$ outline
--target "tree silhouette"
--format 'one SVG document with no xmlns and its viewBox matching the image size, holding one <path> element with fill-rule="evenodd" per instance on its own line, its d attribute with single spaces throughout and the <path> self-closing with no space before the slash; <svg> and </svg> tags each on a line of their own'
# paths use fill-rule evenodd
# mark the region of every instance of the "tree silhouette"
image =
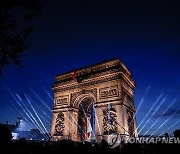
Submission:
<svg viewBox="0 0 180 154">
<path fill-rule="evenodd" d="M 29 47 L 29 43 L 25 42 L 30 33 L 32 33 L 35 29 L 36 28 L 32 25 L 28 25 L 28 21 L 33 19 L 37 17 L 42 13 L 43 5 L 41 1 L 39 0 L 1 0 L 0 3 L 0 76 L 2 75 L 2 71 L 4 66 L 8 64 L 13 63 L 20 66 L 20 62 L 23 51 Z"/>
</svg>

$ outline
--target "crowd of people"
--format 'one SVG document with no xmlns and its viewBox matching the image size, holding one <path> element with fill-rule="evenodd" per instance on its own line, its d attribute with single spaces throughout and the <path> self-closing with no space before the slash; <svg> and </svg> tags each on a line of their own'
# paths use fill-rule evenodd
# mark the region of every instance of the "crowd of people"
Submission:
<svg viewBox="0 0 180 154">
<path fill-rule="evenodd" d="M 13 154 L 46 154 L 69 153 L 84 153 L 82 154 L 91 153 L 112 153 L 127 154 L 131 153 L 148 154 L 170 153 L 174 153 L 178 151 L 180 147 L 179 144 L 159 144 L 161 143 L 155 144 L 127 144 L 123 144 L 123 143 L 118 146 L 114 148 L 110 148 L 109 145 L 103 140 L 100 144 L 96 143 L 92 144 L 88 142 L 84 142 L 84 143 L 80 142 L 76 142 L 68 140 L 54 141 L 27 141 L 26 139 L 22 138 L 21 139 L 13 141 L 7 146 L 4 146 L 2 151 L 6 154 L 10 153 Z"/>
<path fill-rule="evenodd" d="M 108 143 L 104 140 L 103 139 L 101 143 L 79 142 L 75 142 L 70 140 L 52 141 L 33 141 L 27 140 L 24 138 L 22 138 L 18 140 L 13 140 L 12 141 L 10 132 L 8 132 L 5 128 L 1 128 L 0 141 L 0 149 L 1 149 L 0 153 L 9 154 L 46 154 L 69 153 L 84 153 L 82 154 L 91 153 L 111 153 L 128 154 L 133 153 L 146 154 L 173 153 L 179 151 L 180 145 L 180 144 L 164 144 L 160 142 L 156 144 L 150 143 L 151 144 L 130 143 L 122 143 L 115 147 L 110 147 Z"/>
</svg>

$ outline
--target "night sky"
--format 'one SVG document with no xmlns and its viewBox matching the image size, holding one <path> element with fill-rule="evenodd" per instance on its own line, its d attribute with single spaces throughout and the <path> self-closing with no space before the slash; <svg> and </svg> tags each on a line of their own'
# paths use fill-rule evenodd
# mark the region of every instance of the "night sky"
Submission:
<svg viewBox="0 0 180 154">
<path fill-rule="evenodd" d="M 18 117 L 23 117 L 22 131 L 40 127 L 45 131 L 50 131 L 51 120 L 52 114 L 51 110 L 53 106 L 53 93 L 51 86 L 55 83 L 54 79 L 56 75 L 114 58 L 120 58 L 132 73 L 136 86 L 134 93 L 134 97 L 137 113 L 136 117 L 139 128 L 140 134 L 152 134 L 159 135 L 165 132 L 171 133 L 176 129 L 180 129 L 180 47 L 180 1 L 167 1 L 157 2 L 148 1 L 144 2 L 128 0 L 91 1 L 85 0 L 83 2 L 75 1 L 55 1 L 45 1 L 44 11 L 42 15 L 34 21 L 37 30 L 29 37 L 28 41 L 32 43 L 31 47 L 23 53 L 21 67 L 12 64 L 5 67 L 2 75 L 0 79 L 0 123 L 6 123 L 7 120 L 10 124 L 15 124 Z M 35 126 L 32 121 L 37 121 Z"/>
</svg>

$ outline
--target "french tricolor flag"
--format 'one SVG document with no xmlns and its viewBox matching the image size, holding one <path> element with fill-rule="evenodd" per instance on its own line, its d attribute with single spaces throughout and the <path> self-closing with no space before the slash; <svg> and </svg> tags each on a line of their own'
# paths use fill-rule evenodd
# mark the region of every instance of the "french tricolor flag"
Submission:
<svg viewBox="0 0 180 154">
<path fill-rule="evenodd" d="M 89 119 L 87 130 L 87 140 L 90 140 L 91 136 L 92 129 L 91 124 Z"/>
</svg>

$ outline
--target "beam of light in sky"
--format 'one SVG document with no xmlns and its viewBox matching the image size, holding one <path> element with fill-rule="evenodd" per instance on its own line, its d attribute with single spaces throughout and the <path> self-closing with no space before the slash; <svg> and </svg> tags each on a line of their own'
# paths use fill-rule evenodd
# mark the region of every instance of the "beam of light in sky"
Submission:
<svg viewBox="0 0 180 154">
<path fill-rule="evenodd" d="M 26 113 L 25 111 L 25 113 L 34 125 L 35 127 L 39 127 L 37 128 L 42 131 L 43 132 L 44 132 L 42 128 L 32 114 L 27 107 L 25 107 L 27 111 Z M 44 134 L 43 135 L 44 137 Z"/>
<path fill-rule="evenodd" d="M 150 87 L 149 85 L 146 89 L 145 93 L 141 100 L 139 104 L 133 117 L 128 127 L 130 127 L 132 123 L 133 122 L 135 117 L 136 117 L 136 115 L 138 112 L 143 103 L 145 98 L 147 94 L 150 89 Z"/>
<path fill-rule="evenodd" d="M 19 97 L 18 97 L 23 105 L 23 107 L 20 103 L 15 97 L 9 88 L 7 88 L 10 94 L 18 105 L 19 105 L 24 112 L 27 117 L 32 121 L 35 126 L 38 126 L 39 129 L 43 131 L 41 127 L 34 117 L 28 109 L 24 104 L 21 98 Z M 26 111 L 27 109 L 27 113 Z M 23 116 L 24 118 L 24 115 Z"/>
<path fill-rule="evenodd" d="M 26 116 L 34 123 L 35 126 L 37 125 L 33 122 L 36 121 L 36 119 L 34 119 L 33 115 L 31 114 L 31 112 L 26 108 L 25 104 L 24 107 L 23 107 L 15 97 L 9 88 L 7 88 L 10 94 L 13 98 L 15 101 L 21 108 L 23 110 Z M 24 115 L 22 114 L 22 117 L 24 117 Z M 32 120 L 32 118 L 35 120 Z M 27 113 L 26 110 L 28 111 Z M 28 112 L 30 113 L 28 114 Z M 27 109 L 25 110 L 25 109 Z M 30 115 L 32 115 L 30 116 Z M 23 102 L 22 102 L 23 103 Z M 30 114 L 30 115 L 29 115 Z M 32 117 L 32 118 L 31 118 Z M 37 124 L 38 124 L 38 123 Z M 41 128 L 41 127 L 40 127 Z"/>
<path fill-rule="evenodd" d="M 165 102 L 166 98 L 165 96 L 159 105 L 150 117 L 146 122 L 139 132 L 139 134 L 142 130 L 151 119 L 155 114 L 164 102 Z M 150 125 L 152 126 L 145 132 L 143 136 L 147 134 L 149 131 L 154 125 Z"/>
<path fill-rule="evenodd" d="M 159 101 L 160 99 L 163 95 L 162 93 L 161 93 L 158 98 L 157 98 L 155 102 L 148 112 L 143 119 L 136 129 L 137 130 L 135 130 L 134 129 L 134 133 L 131 135 L 133 136 L 135 132 L 135 131 L 136 131 L 138 130 L 138 129 L 144 121 L 144 119 L 145 121 L 147 117 L 151 112 Z"/>
<path fill-rule="evenodd" d="M 46 117 L 43 116 L 39 114 L 40 118 L 41 118 L 45 121 L 50 125 L 50 120 L 47 120 Z"/>
<path fill-rule="evenodd" d="M 31 123 L 27 123 L 27 126 L 28 124 L 30 128 L 35 128 L 33 127 L 36 126 L 36 124 L 34 124 L 34 123 L 31 119 L 30 118 L 32 117 L 29 118 L 29 114 L 28 116 L 26 112 L 25 111 L 25 116 L 26 116 L 30 119 L 30 120 L 31 121 L 32 121 L 32 122 L 34 125 L 34 126 L 32 124 Z M 14 105 L 11 101 L 11 100 L 8 99 L 8 101 L 14 106 L 14 110 L 15 109 L 20 113 L 22 117 L 24 117 L 24 113 L 23 115 L 22 112 L 17 108 L 18 107 Z M 25 118 L 28 122 L 29 120 L 28 120 Z"/>
<path fill-rule="evenodd" d="M 42 110 L 38 105 L 34 104 L 35 106 L 36 107 L 47 117 L 46 118 L 45 118 L 42 116 L 40 117 L 43 118 L 50 126 L 50 122 L 49 121 L 51 121 L 51 117 L 50 119 L 49 114 L 48 116 L 47 113 Z M 48 121 L 46 120 L 48 119 L 45 119 L 48 118 L 50 120 Z M 17 95 L 18 97 L 18 94 Z M 19 97 L 20 99 L 20 96 Z"/>
<path fill-rule="evenodd" d="M 29 109 L 26 107 L 26 105 L 24 104 L 23 100 L 20 97 L 18 94 L 15 95 L 18 96 L 18 97 L 21 102 L 23 106 L 21 106 L 24 109 L 25 108 L 24 112 L 25 112 L 26 115 L 31 119 L 31 121 L 33 121 L 34 124 L 35 124 L 36 127 L 36 124 L 38 125 L 40 130 L 44 132 L 42 128 L 36 120 Z M 24 95 L 26 97 L 26 95 Z M 27 112 L 25 110 L 27 110 Z M 23 106 L 25 106 L 23 107 Z M 30 113 L 28 114 L 28 113 Z M 30 116 L 29 115 L 30 114 Z M 34 122 L 36 122 L 34 123 Z M 35 123 L 37 123 L 35 124 Z M 27 98 L 26 99 L 27 99 Z M 28 101 L 28 100 L 27 101 Z M 28 102 L 29 103 L 29 102 Z"/>
<path fill-rule="evenodd" d="M 53 102 L 53 98 L 47 90 L 43 87 L 42 88 L 44 91 L 49 97 Z"/>
<path fill-rule="evenodd" d="M 33 137 L 37 138 L 38 136 L 38 135 L 32 132 L 30 132 L 33 136 Z"/>
<path fill-rule="evenodd" d="M 34 128 L 32 126 L 28 125 L 28 123 L 27 123 L 28 120 L 27 119 L 23 114 L 23 130 L 30 130 L 31 128 Z M 18 117 L 16 112 L 16 113 L 14 108 L 12 109 L 11 106 L 7 106 L 8 107 L 8 112 L 10 112 L 11 114 L 8 114 L 14 118 L 15 118 L 15 122 L 17 120 L 17 117 Z M 15 115 L 15 116 L 12 116 L 12 115 Z M 12 114 L 12 113 L 14 113 Z M 29 129 L 28 129 L 29 128 Z"/>
<path fill-rule="evenodd" d="M 40 110 L 46 117 L 47 118 L 51 121 L 51 119 L 49 115 L 38 106 L 39 105 L 34 104 L 34 106 Z"/>
<path fill-rule="evenodd" d="M 26 112 L 22 106 L 19 102 L 15 97 L 9 88 L 7 88 L 8 91 L 17 104 L 19 105 L 24 112 Z"/>
<path fill-rule="evenodd" d="M 140 134 L 143 129 L 151 119 L 153 116 L 157 111 L 165 100 L 167 98 L 164 98 L 161 102 L 159 106 L 158 105 L 158 109 L 157 107 L 156 109 L 153 113 L 148 119 L 143 126 L 139 131 Z"/>
<path fill-rule="evenodd" d="M 177 98 L 175 98 L 168 106 L 166 109 L 167 110 L 163 110 L 165 111 L 157 118 L 159 119 L 156 119 L 155 123 L 151 126 L 154 126 L 157 122 L 168 110 L 168 109 L 174 105 L 175 102 L 176 104 Z M 156 133 L 158 129 L 159 130 L 165 123 L 165 122 L 159 126 L 151 135 L 150 137 Z"/>
<path fill-rule="evenodd" d="M 138 129 L 147 117 L 157 104 L 162 96 L 164 95 L 161 93 L 153 105 L 143 119 L 137 128 Z"/>
<path fill-rule="evenodd" d="M 34 127 L 37 127 L 37 124 L 36 124 L 35 119 L 34 120 L 32 118 L 34 118 L 30 111 L 26 108 L 26 105 L 25 108 L 26 108 L 26 110 L 28 110 L 27 112 L 24 110 L 24 108 L 22 108 L 25 114 L 25 115 L 20 112 L 18 109 L 17 110 L 18 110 L 22 117 L 24 117 L 26 115 L 34 125 L 34 126 L 31 123 L 27 123 L 28 126 L 29 126 L 29 128 L 34 128 Z M 12 103 L 12 105 L 14 105 L 15 108 L 17 107 L 9 100 Z M 41 129 L 40 127 L 38 127 L 40 131 Z M 29 115 L 28 112 L 29 112 Z M 44 136 L 44 133 L 43 136 Z M 32 117 L 32 118 L 31 118 Z M 28 120 L 27 120 L 28 121 Z"/>
<path fill-rule="evenodd" d="M 47 109 L 51 112 L 51 110 L 49 106 L 47 106 L 47 104 L 41 99 L 42 98 L 38 96 L 35 91 L 30 88 L 31 92 L 40 100 Z"/>
<path fill-rule="evenodd" d="M 158 129 L 159 129 L 168 121 L 180 110 L 180 108 L 179 108 L 170 116 L 160 125 Z M 156 131 L 157 131 L 157 130 L 156 129 Z"/>
<path fill-rule="evenodd" d="M 33 133 L 35 136 L 35 137 L 39 138 L 40 136 L 41 135 L 45 138 L 46 138 L 45 134 L 40 134 L 38 133 L 36 129 L 33 129 L 36 131 L 30 131 L 32 135 Z M 38 130 L 39 132 L 39 129 Z"/>
<path fill-rule="evenodd" d="M 43 108 L 41 108 L 35 103 L 34 102 L 34 106 L 40 110 L 51 122 L 51 119 L 49 115 L 44 111 L 41 109 Z"/>
<path fill-rule="evenodd" d="M 30 117 L 27 113 L 27 115 L 29 118 L 33 123 L 37 128 L 38 126 L 38 129 L 42 131 L 44 133 L 44 132 L 42 128 L 39 124 L 31 113 L 30 111 L 29 115 L 30 113 Z M 42 135 L 44 136 L 44 134 Z M 32 118 L 31 119 L 31 117 L 32 117 Z"/>
<path fill-rule="evenodd" d="M 38 119 L 43 127 L 46 133 L 47 132 L 48 132 L 42 121 L 37 113 L 29 99 L 26 94 L 24 94 L 27 100 L 27 101 L 30 105 Z"/>
<path fill-rule="evenodd" d="M 23 105 L 24 107 L 24 108 L 21 106 L 27 116 L 31 121 L 34 125 L 35 127 L 39 127 L 37 128 L 42 131 L 43 132 L 44 132 L 42 128 L 34 117 L 30 111 L 23 102 L 21 98 L 19 97 L 18 97 Z M 43 135 L 47 140 L 48 138 L 47 139 L 44 133 Z M 25 108 L 27 111 L 27 112 L 23 109 Z M 19 96 L 19 95 L 18 94 L 18 96 Z M 20 103 L 19 102 L 19 104 L 20 104 Z M 24 117 L 24 116 L 23 115 L 23 117 Z"/>
<path fill-rule="evenodd" d="M 44 133 L 43 135 L 43 137 L 45 137 L 47 140 L 48 138 L 46 138 L 44 130 L 42 128 L 34 117 L 31 113 L 31 112 L 30 112 L 31 117 L 29 116 L 30 120 L 32 121 L 35 126 L 37 128 L 42 131 L 42 133 Z M 31 118 L 32 117 L 32 118 Z"/>
<path fill-rule="evenodd" d="M 164 135 L 164 133 L 168 132 L 170 130 L 176 125 L 179 123 L 180 123 L 180 120 L 176 122 L 167 129 L 162 133 L 157 137 L 159 137 L 163 135 Z"/>
<path fill-rule="evenodd" d="M 174 130 L 174 131 L 178 129 L 179 131 L 179 126 L 176 126 Z"/>
</svg>

